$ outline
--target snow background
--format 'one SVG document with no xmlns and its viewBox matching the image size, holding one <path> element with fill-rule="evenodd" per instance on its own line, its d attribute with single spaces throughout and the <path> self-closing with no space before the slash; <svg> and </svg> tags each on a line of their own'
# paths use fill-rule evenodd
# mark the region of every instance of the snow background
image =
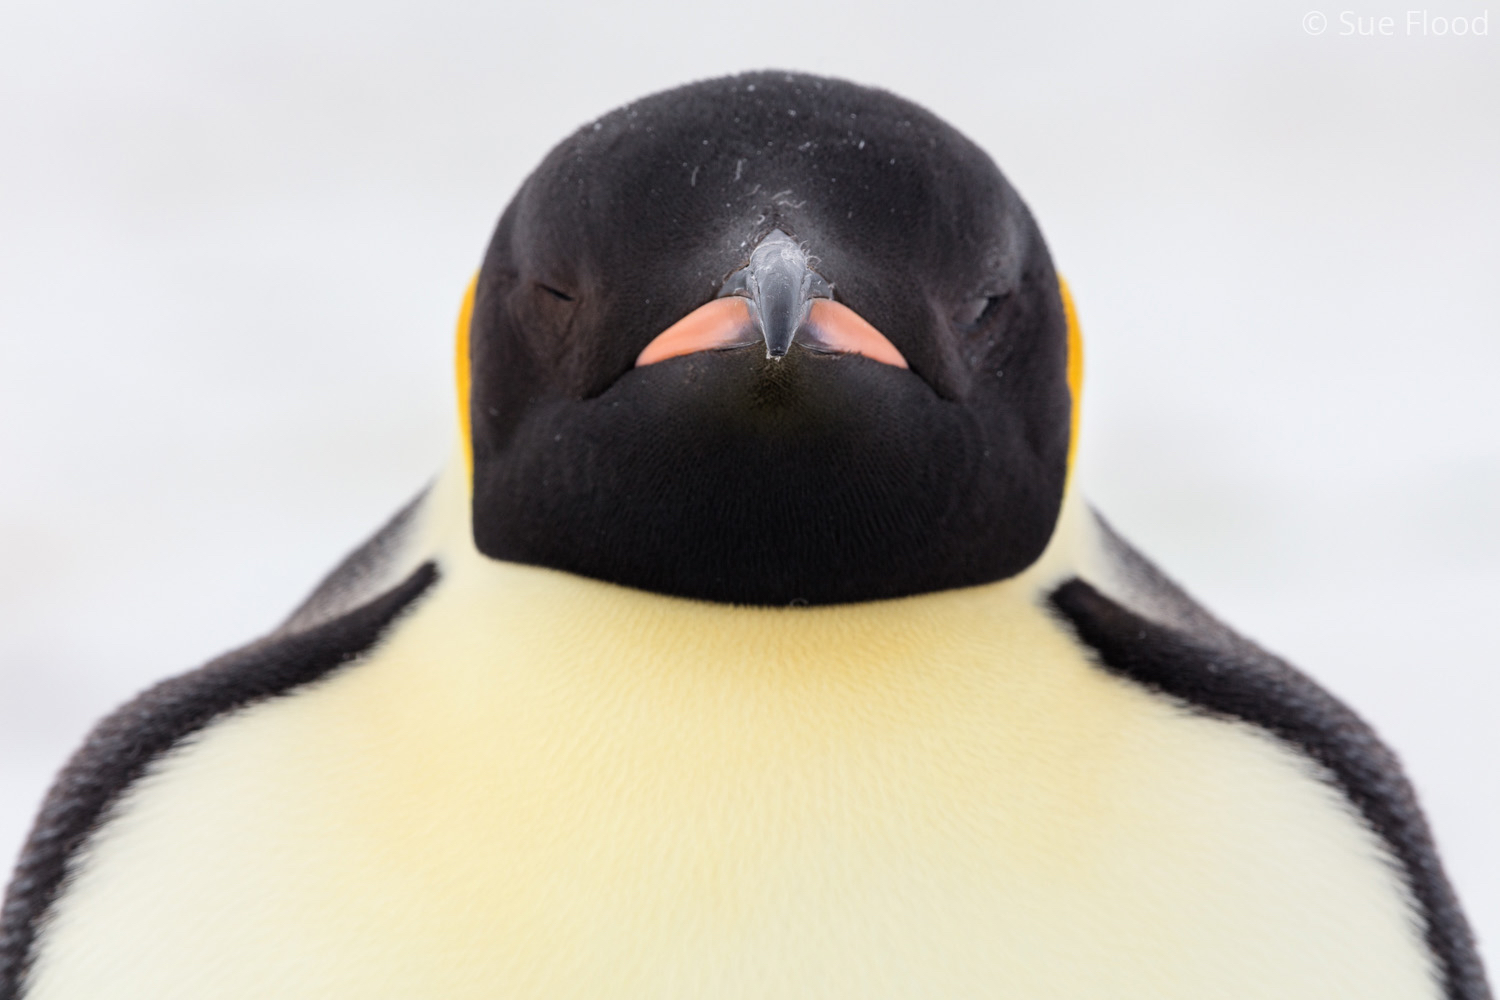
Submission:
<svg viewBox="0 0 1500 1000">
<path fill-rule="evenodd" d="M 1220 615 L 1314 675 L 1369 718 L 1405 759 L 1480 938 L 1500 961 L 1500 657 L 1494 641 L 1500 590 L 1500 9 L 1485 37 L 1406 35 L 1404 10 L 1372 6 L 1353 13 L 1394 17 L 1394 37 L 1343 37 L 1336 9 L 1320 37 L 1302 28 L 1312 0 L 1203 4 L 787 3 L 712 6 L 327 3 L 5 2 L 0 29 L 0 859 L 12 858 L 51 775 L 96 718 L 153 680 L 188 668 L 270 627 L 346 552 L 424 484 L 451 448 L 450 336 L 459 298 L 501 209 L 527 171 L 568 131 L 623 101 L 691 79 L 764 66 L 811 70 L 884 86 L 929 106 L 988 148 L 1032 207 L 1077 298 L 1088 347 L 1081 472 L 1087 490 L 1116 525 Z M 1430 14 L 1472 16 L 1485 8 L 1457 1 Z"/>
</svg>

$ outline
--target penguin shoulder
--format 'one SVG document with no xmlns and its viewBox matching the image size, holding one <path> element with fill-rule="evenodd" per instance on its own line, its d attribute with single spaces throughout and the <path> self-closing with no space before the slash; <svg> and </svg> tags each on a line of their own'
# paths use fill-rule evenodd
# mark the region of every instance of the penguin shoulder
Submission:
<svg viewBox="0 0 1500 1000">
<path fill-rule="evenodd" d="M 1204 608 L 1093 511 L 1089 515 L 1086 570 L 1058 585 L 1047 602 L 1104 670 L 1215 719 L 1256 727 L 1311 765 L 1314 773 L 1340 793 L 1393 863 L 1449 997 L 1470 998 L 1489 996 L 1473 936 L 1440 862 L 1430 830 L 1398 759 L 1361 717 L 1301 671 L 1242 636 Z"/>
<path fill-rule="evenodd" d="M 63 769 L 49 791 L 19 858 L 0 920 L 0 998 L 17 996 L 35 955 L 39 934 L 94 836 L 109 822 L 116 806 L 155 765 L 202 730 L 233 711 L 288 693 L 327 676 L 372 649 L 395 620 L 438 581 L 435 563 L 422 562 L 397 583 L 342 613 L 332 609 L 389 571 L 395 533 L 390 527 L 349 558 L 279 630 L 193 670 L 154 685 L 101 721 Z M 399 532 L 402 514 L 393 523 Z"/>
</svg>

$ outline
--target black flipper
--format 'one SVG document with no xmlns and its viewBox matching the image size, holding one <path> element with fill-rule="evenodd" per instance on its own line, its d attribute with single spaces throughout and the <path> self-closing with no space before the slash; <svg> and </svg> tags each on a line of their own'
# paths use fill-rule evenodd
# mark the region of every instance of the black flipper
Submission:
<svg viewBox="0 0 1500 1000">
<path fill-rule="evenodd" d="M 271 635 L 280 636 L 307 629 L 340 616 L 377 596 L 414 570 L 421 559 L 411 559 L 407 545 L 418 519 L 417 514 L 430 492 L 430 487 L 423 490 L 384 524 L 374 535 L 347 556 L 319 582 L 312 592 Z"/>
<path fill-rule="evenodd" d="M 1491 995 L 1470 929 L 1440 863 L 1427 824 L 1396 757 L 1357 715 L 1303 674 L 1217 621 L 1104 525 L 1105 536 L 1138 614 L 1081 579 L 1072 579 L 1053 592 L 1049 601 L 1108 671 L 1213 715 L 1258 725 L 1318 763 L 1386 844 L 1404 875 L 1425 926 L 1425 936 L 1448 1000 L 1489 1000 Z"/>
<path fill-rule="evenodd" d="M 163 755 L 222 714 L 280 695 L 327 676 L 375 646 L 392 622 L 439 578 L 436 565 L 427 561 L 391 590 L 342 615 L 301 630 L 283 629 L 186 674 L 155 685 L 102 721 L 70 760 L 51 788 L 25 845 L 0 913 L 0 1000 L 18 1000 L 40 926 L 64 886 L 72 859 L 107 819 L 110 808 Z"/>
</svg>

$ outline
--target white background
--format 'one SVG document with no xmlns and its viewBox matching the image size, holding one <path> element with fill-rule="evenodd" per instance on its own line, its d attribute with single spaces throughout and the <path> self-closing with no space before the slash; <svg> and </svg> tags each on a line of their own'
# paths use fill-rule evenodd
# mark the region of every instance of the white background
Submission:
<svg viewBox="0 0 1500 1000">
<path fill-rule="evenodd" d="M 1403 7 L 1361 6 L 1354 15 L 1393 17 L 1391 37 L 1343 37 L 1337 8 L 1318 37 L 1302 26 L 1313 2 L 832 5 L 815 3 L 576 5 L 554 13 L 495 4 L 242 2 L 6 3 L 0 24 L 0 856 L 12 857 L 51 774 L 96 718 L 152 680 L 187 668 L 273 625 L 332 563 L 407 499 L 446 458 L 451 441 L 450 335 L 459 297 L 500 210 L 526 172 L 568 131 L 626 99 L 703 76 L 767 66 L 824 72 L 887 87 L 929 106 L 987 147 L 1032 206 L 1077 297 L 1089 350 L 1081 467 L 1086 489 L 1121 529 L 1222 616 L 1313 674 L 1368 717 L 1407 761 L 1461 895 L 1491 955 L 1500 958 L 1500 658 L 1494 639 L 1500 619 L 1500 6 L 1483 38 L 1408 34 Z M 1474 16 L 1485 8 L 1470 2 L 1428 8 L 1430 17 Z"/>
</svg>

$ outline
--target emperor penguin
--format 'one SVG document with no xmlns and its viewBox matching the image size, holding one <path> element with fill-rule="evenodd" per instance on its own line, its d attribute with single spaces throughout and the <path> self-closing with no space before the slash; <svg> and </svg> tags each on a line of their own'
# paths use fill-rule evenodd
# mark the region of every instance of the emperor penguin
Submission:
<svg viewBox="0 0 1500 1000">
<path fill-rule="evenodd" d="M 992 998 L 996 1000 L 1489 997 L 1470 932 L 1399 763 L 1357 716 L 1305 676 L 1223 625 L 1144 559 L 1083 501 L 1072 473 L 1082 373 L 1080 326 L 1036 223 L 987 154 L 935 115 L 890 93 L 812 76 L 760 73 L 697 83 L 634 102 L 582 127 L 549 153 L 506 208 L 462 308 L 457 340 L 458 440 L 453 463 L 271 634 L 147 691 L 101 723 L 56 780 L 10 882 L 0 943 L 0 999 L 499 998 Z"/>
</svg>

